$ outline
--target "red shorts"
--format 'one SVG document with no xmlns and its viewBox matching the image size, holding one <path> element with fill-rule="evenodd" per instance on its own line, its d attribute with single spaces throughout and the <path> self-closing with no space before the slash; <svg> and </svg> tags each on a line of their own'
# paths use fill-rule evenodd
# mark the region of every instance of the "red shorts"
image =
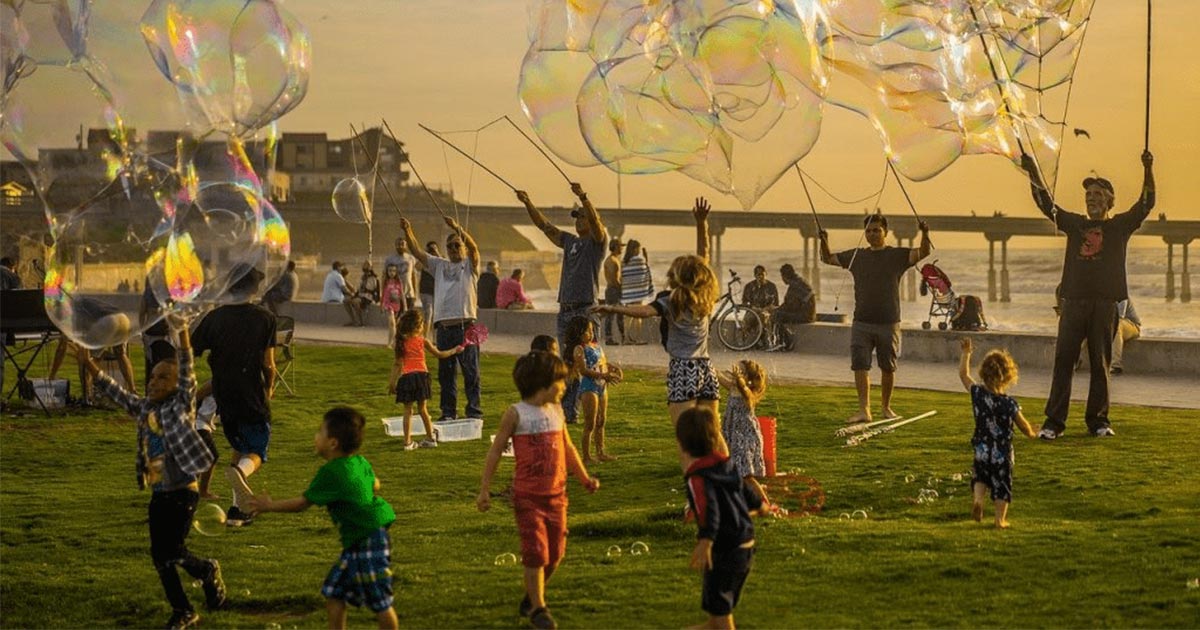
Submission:
<svg viewBox="0 0 1200 630">
<path fill-rule="evenodd" d="M 543 567 L 556 565 L 564 555 L 567 531 L 567 497 L 565 492 L 557 495 L 537 495 L 514 493 L 513 502 L 518 531 L 521 541 L 522 564 L 527 567 Z"/>
</svg>

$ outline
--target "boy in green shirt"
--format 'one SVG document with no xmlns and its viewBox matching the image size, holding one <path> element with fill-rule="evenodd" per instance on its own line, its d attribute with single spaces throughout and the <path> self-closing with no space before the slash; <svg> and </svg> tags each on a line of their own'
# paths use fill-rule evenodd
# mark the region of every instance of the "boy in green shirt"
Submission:
<svg viewBox="0 0 1200 630">
<path fill-rule="evenodd" d="M 347 407 L 335 407 L 327 412 L 314 439 L 315 452 L 326 460 L 302 496 L 275 502 L 264 492 L 249 500 L 251 512 L 300 512 L 315 504 L 325 506 L 339 530 L 344 552 L 328 574 L 321 591 L 326 600 L 330 628 L 345 628 L 347 619 L 346 603 L 356 606 L 366 605 L 376 613 L 380 628 L 398 628 L 398 620 L 393 608 L 392 573 L 390 567 L 390 543 L 387 528 L 396 520 L 392 506 L 376 494 L 380 484 L 367 460 L 356 453 L 362 444 L 365 419 L 358 411 Z"/>
</svg>

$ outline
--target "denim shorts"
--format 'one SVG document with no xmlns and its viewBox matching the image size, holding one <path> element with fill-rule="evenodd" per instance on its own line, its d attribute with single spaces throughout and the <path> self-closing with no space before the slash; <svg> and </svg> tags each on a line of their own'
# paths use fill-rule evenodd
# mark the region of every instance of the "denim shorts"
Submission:
<svg viewBox="0 0 1200 630">
<path fill-rule="evenodd" d="M 222 429 L 233 451 L 243 454 L 257 454 L 263 462 L 267 461 L 267 455 L 271 432 L 271 422 L 240 424 L 222 422 Z"/>
</svg>

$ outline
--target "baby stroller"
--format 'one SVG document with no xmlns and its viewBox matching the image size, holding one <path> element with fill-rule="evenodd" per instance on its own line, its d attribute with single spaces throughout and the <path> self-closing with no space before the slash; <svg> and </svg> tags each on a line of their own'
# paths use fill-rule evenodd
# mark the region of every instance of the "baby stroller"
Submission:
<svg viewBox="0 0 1200 630">
<path fill-rule="evenodd" d="M 952 284 L 948 276 L 936 266 L 936 261 L 923 265 L 920 270 L 922 278 L 920 292 L 922 296 L 932 293 L 932 298 L 929 313 L 926 321 L 922 323 L 922 328 L 926 330 L 930 329 L 932 320 L 936 318 L 941 318 L 937 325 L 939 330 L 946 330 L 948 326 L 948 321 L 955 315 L 957 307 L 957 298 L 952 288 Z"/>
</svg>

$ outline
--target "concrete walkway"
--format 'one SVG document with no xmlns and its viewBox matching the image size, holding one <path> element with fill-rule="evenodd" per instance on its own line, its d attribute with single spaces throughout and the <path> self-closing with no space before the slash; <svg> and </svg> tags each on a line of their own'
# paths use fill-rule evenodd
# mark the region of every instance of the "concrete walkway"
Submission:
<svg viewBox="0 0 1200 630">
<path fill-rule="evenodd" d="M 765 366 L 774 381 L 833 386 L 853 386 L 853 375 L 849 368 L 848 354 L 844 357 L 794 352 L 763 352 L 733 353 L 716 344 L 711 348 L 713 360 L 720 369 L 745 356 L 750 356 Z M 1200 396 L 1193 378 L 1125 374 L 1111 378 L 1111 403 L 1200 410 Z M 901 359 L 897 377 L 897 387 L 954 392 L 963 392 L 957 373 L 957 364 L 905 361 Z M 319 325 L 298 322 L 296 333 L 299 344 L 308 342 L 343 345 L 385 346 L 387 334 L 383 329 Z M 610 362 L 621 366 L 665 370 L 667 358 L 662 346 L 656 342 L 638 346 L 607 346 L 606 353 Z M 1011 392 L 1017 396 L 1045 399 L 1050 385 L 1050 371 L 1045 369 L 1022 369 L 1019 382 Z M 484 345 L 485 353 L 517 355 L 528 351 L 530 336 L 492 334 Z M 1072 390 L 1072 400 L 1085 400 L 1088 388 L 1088 372 L 1084 370 L 1076 374 Z M 1040 424 L 1041 408 L 1027 410 L 1026 415 L 1036 425 Z M 979 347 L 975 350 L 977 362 L 989 348 Z M 1072 407 L 1072 417 L 1082 416 L 1083 409 Z M 871 374 L 877 388 L 878 369 Z M 873 392 L 873 402 L 878 406 L 878 391 Z M 657 331 L 651 331 L 653 339 L 657 339 Z"/>
</svg>

